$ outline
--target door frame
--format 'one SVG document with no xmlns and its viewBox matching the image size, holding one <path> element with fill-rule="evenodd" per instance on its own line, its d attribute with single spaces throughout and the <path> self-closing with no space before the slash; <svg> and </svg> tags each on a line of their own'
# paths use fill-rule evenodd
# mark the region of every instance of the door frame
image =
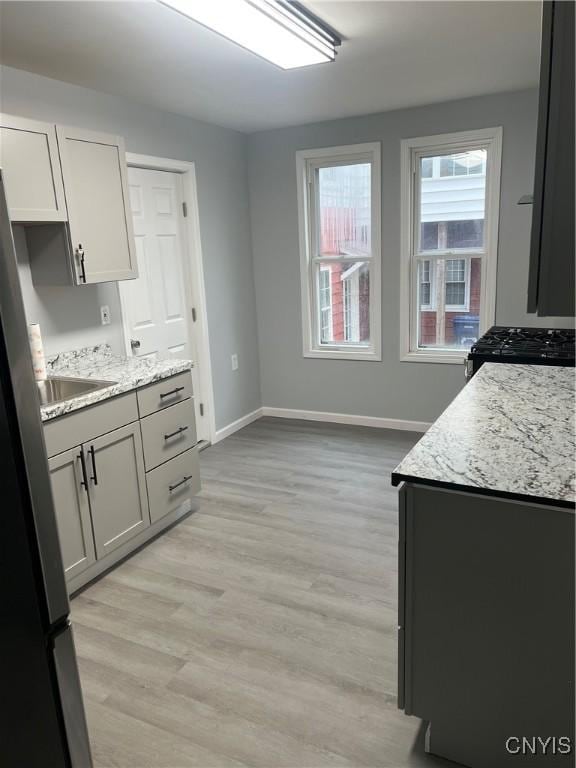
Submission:
<svg viewBox="0 0 576 768">
<path fill-rule="evenodd" d="M 213 386 L 204 274 L 201 242 L 195 162 L 191 162 L 132 153 L 125 153 L 128 167 L 176 173 L 181 175 L 184 201 L 187 207 L 187 216 L 182 218 L 183 248 L 184 287 L 187 315 L 187 329 L 190 334 L 193 325 L 197 330 L 195 337 L 198 360 L 198 377 L 200 392 L 195 392 L 194 396 L 199 398 L 207 411 L 208 440 L 213 444 L 216 431 Z M 122 325 L 126 354 L 131 357 L 130 334 L 127 324 L 127 314 L 122 290 L 119 291 L 122 314 Z M 193 308 L 196 312 L 196 321 L 193 320 Z"/>
</svg>

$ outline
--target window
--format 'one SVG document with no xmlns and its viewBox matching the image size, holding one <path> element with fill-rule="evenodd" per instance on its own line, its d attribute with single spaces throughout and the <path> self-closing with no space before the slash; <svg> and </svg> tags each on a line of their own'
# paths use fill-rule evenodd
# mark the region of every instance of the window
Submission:
<svg viewBox="0 0 576 768">
<path fill-rule="evenodd" d="M 420 309 L 427 309 L 432 308 L 432 289 L 431 266 L 430 260 L 423 260 L 419 263 L 420 275 L 419 283 L 420 297 Z"/>
<path fill-rule="evenodd" d="M 380 157 L 379 144 L 363 144 L 326 149 L 301 151 L 297 153 L 302 292 L 303 336 L 304 356 L 343 359 L 381 359 L 380 340 Z"/>
<path fill-rule="evenodd" d="M 320 334 L 321 342 L 326 342 L 331 338 L 332 320 L 331 274 L 331 267 L 321 267 L 319 274 L 319 298 L 320 320 Z"/>
<path fill-rule="evenodd" d="M 467 311 L 467 303 L 466 299 L 468 286 L 467 273 L 467 261 L 464 259 L 448 259 L 445 263 L 445 294 L 444 296 L 445 308 L 448 311 L 460 310 Z"/>
<path fill-rule="evenodd" d="M 472 344 L 494 321 L 501 143 L 501 129 L 497 128 L 402 141 L 402 261 L 401 310 L 401 356 L 403 360 L 439 362 L 461 362 Z"/>
<path fill-rule="evenodd" d="M 343 282 L 344 292 L 344 337 L 346 341 L 352 341 L 352 305 L 351 284 L 350 280 L 346 280 Z"/>
</svg>

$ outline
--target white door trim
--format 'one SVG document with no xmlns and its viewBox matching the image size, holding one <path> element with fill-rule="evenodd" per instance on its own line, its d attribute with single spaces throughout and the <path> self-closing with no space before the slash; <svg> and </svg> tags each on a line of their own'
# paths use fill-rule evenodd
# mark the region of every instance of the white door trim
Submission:
<svg viewBox="0 0 576 768">
<path fill-rule="evenodd" d="M 186 252 L 184 257 L 185 281 L 185 294 L 190 328 L 193 307 L 196 311 L 196 322 L 199 377 L 202 392 L 194 394 L 200 398 L 207 411 L 209 438 L 213 443 L 216 432 L 209 336 L 199 217 L 195 163 L 191 162 L 132 153 L 126 153 L 127 166 L 147 169 L 174 172 L 182 175 L 183 196 L 187 206 L 187 215 L 184 219 L 185 246 Z M 127 354 L 131 355 L 129 330 L 126 326 L 124 307 L 122 304 L 124 341 Z"/>
</svg>

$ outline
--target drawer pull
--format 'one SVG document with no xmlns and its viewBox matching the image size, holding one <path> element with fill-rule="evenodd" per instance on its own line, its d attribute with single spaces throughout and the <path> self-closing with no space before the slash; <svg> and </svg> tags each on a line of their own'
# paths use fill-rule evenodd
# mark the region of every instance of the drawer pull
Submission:
<svg viewBox="0 0 576 768">
<path fill-rule="evenodd" d="M 160 399 L 163 399 L 177 394 L 185 389 L 185 387 L 181 386 L 179 386 L 165 393 L 160 393 Z"/>
<path fill-rule="evenodd" d="M 166 434 L 164 436 L 165 441 L 166 441 L 172 438 L 180 435 L 184 432 L 190 427 L 186 426 L 182 426 L 172 433 Z"/>
<path fill-rule="evenodd" d="M 169 485 L 169 492 L 171 493 L 178 488 L 192 479 L 192 476 L 184 476 L 184 478 L 177 483 L 173 485 Z"/>
</svg>

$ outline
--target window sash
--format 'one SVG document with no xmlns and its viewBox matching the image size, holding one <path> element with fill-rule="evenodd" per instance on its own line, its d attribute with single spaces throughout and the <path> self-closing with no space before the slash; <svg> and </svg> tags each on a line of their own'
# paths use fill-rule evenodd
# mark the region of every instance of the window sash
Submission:
<svg viewBox="0 0 576 768">
<path fill-rule="evenodd" d="M 331 274 L 325 287 L 322 283 L 322 274 L 327 275 L 331 272 L 321 265 L 328 260 L 322 259 L 322 263 L 315 261 L 311 279 L 317 301 L 311 306 L 312 316 L 312 334 L 320 350 L 341 348 L 369 352 L 373 345 L 372 317 L 370 313 L 370 340 L 366 342 L 349 341 L 346 337 L 342 340 L 334 341 L 327 341 L 323 339 L 325 328 L 331 329 L 334 318 L 334 311 L 331 279 Z M 350 290 L 349 298 L 352 303 L 352 294 L 351 277 L 343 280 L 342 304 L 343 320 L 345 319 L 346 299 L 346 289 Z M 373 263 L 368 259 L 352 259 L 348 256 L 345 261 L 353 261 L 368 266 L 370 283 L 370 290 L 369 301 L 372 302 L 372 284 L 373 276 L 371 267 Z M 354 328 L 353 308 L 351 303 L 350 310 L 350 331 L 353 332 Z M 330 297 L 328 302 L 322 300 L 328 295 Z M 330 261 L 336 263 L 342 260 L 338 259 Z"/>
<path fill-rule="evenodd" d="M 477 150 L 486 150 L 486 166 L 481 173 L 469 174 L 473 178 L 482 175 L 486 175 L 484 222 L 486 222 L 486 203 L 488 195 L 488 174 L 490 146 L 488 142 L 463 142 L 448 148 L 444 146 L 440 148 L 429 147 L 413 150 L 411 158 L 411 173 L 414 181 L 412 199 L 412 208 L 411 212 L 412 222 L 411 255 L 425 256 L 429 258 L 442 258 L 454 254 L 460 257 L 481 257 L 485 255 L 486 248 L 487 229 L 484 225 L 484 246 L 477 248 L 453 248 L 426 250 L 421 248 L 421 202 L 422 182 L 430 181 L 430 177 L 422 176 L 422 159 L 457 154 Z M 462 178 L 457 176 L 437 177 L 443 179 L 454 178 Z"/>
<path fill-rule="evenodd" d="M 312 261 L 346 261 L 354 258 L 358 260 L 373 259 L 374 255 L 374 220 L 374 159 L 371 153 L 366 155 L 358 154 L 323 160 L 308 161 L 307 168 L 307 177 L 309 193 L 309 223 L 310 257 Z M 370 218 L 371 230 L 370 247 L 366 252 L 345 254 L 323 254 L 320 247 L 321 231 L 320 195 L 319 171 L 322 168 L 329 168 L 364 164 L 370 165 Z"/>
<path fill-rule="evenodd" d="M 380 252 L 381 232 L 381 169 L 380 142 L 297 151 L 296 156 L 298 183 L 298 203 L 300 242 L 300 273 L 301 279 L 303 356 L 308 357 L 365 360 L 381 360 L 381 256 Z M 370 164 L 370 250 L 365 253 L 322 254 L 319 247 L 320 223 L 318 169 L 358 164 Z M 331 344 L 320 343 L 319 326 L 319 312 L 316 279 L 320 263 L 352 262 L 364 262 L 369 271 L 369 339 L 362 343 L 341 340 L 344 334 L 338 326 L 337 341 Z M 344 325 L 340 304 L 333 309 L 338 313 L 337 323 Z M 352 337 L 357 338 L 353 322 Z"/>
</svg>

